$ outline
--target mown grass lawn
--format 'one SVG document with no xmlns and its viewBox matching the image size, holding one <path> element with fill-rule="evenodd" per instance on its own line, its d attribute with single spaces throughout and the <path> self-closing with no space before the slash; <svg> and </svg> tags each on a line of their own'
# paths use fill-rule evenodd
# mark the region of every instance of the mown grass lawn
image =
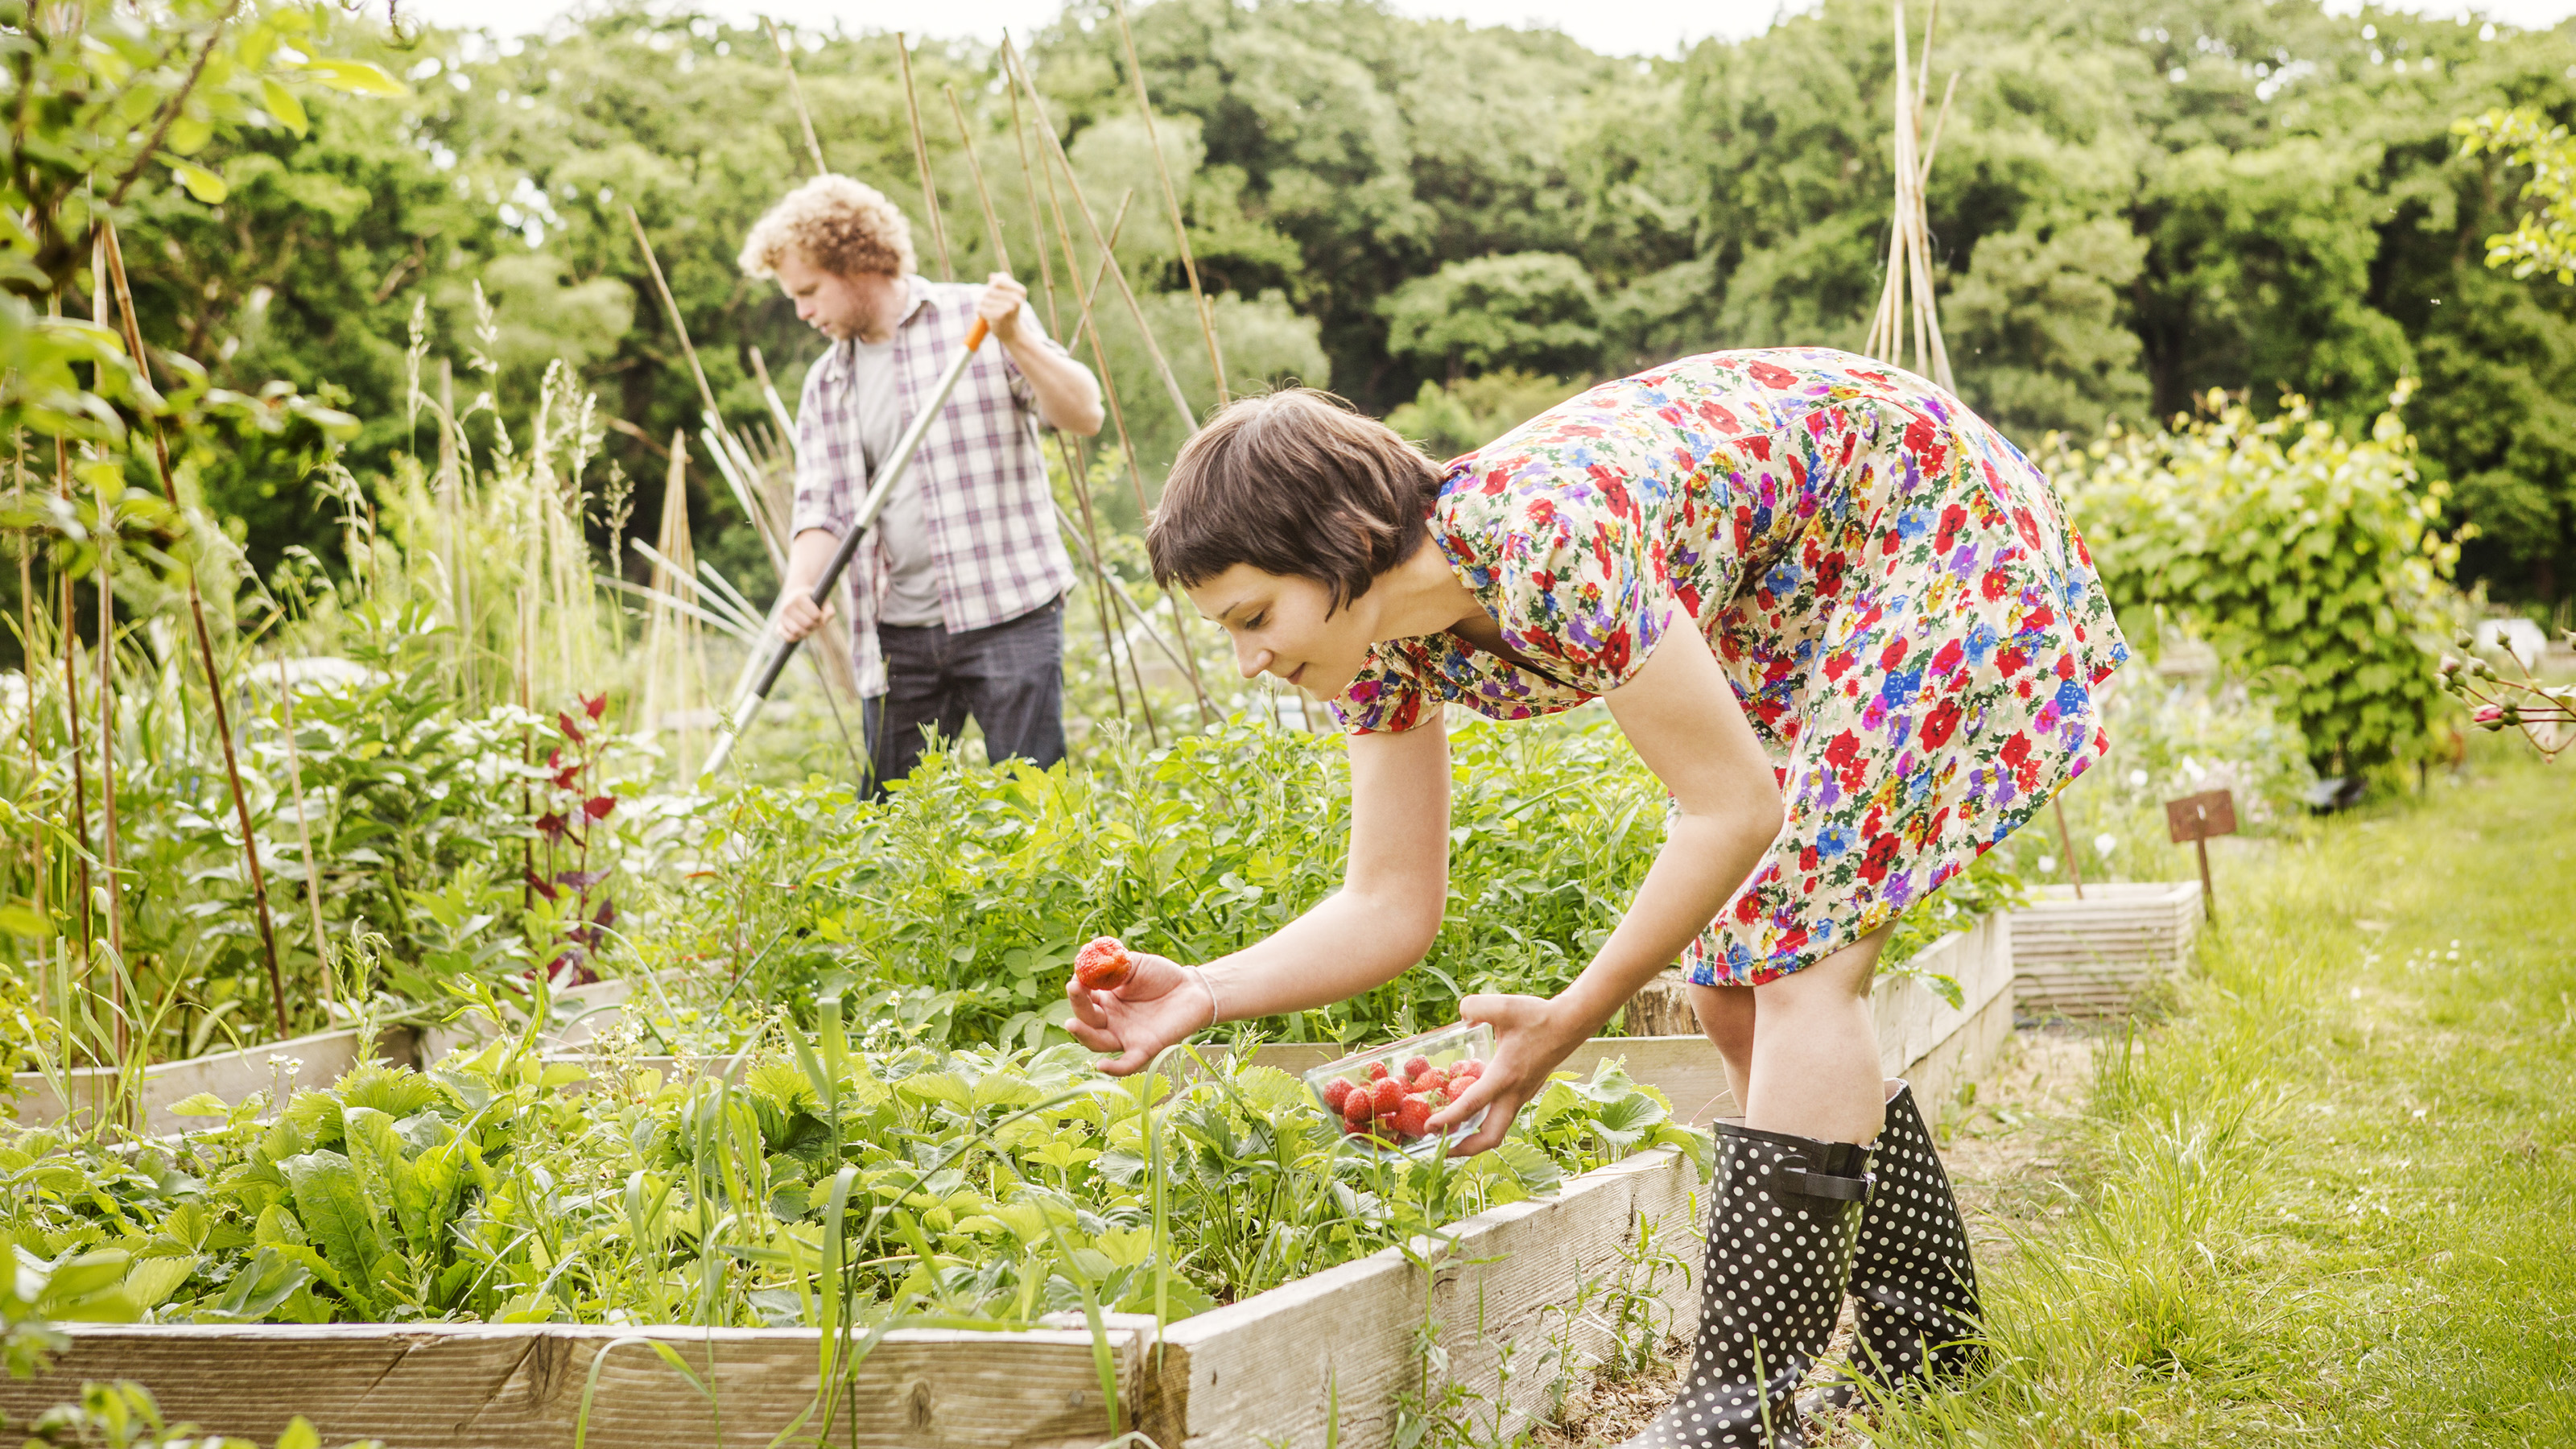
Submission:
<svg viewBox="0 0 2576 1449">
<path fill-rule="evenodd" d="M 2016 1195 L 2060 1205 L 2022 1220 L 2020 1243 L 1987 1274 L 2000 1369 L 1978 1388 L 1886 1414 L 1854 1437 L 1884 1445 L 2107 1444 L 2576 1445 L 2576 966 L 2576 769 L 2483 753 L 2473 775 L 2221 861 L 2222 922 L 2161 1020 L 2103 1039 L 2081 1114 L 2059 1125 L 2050 1178 Z"/>
</svg>

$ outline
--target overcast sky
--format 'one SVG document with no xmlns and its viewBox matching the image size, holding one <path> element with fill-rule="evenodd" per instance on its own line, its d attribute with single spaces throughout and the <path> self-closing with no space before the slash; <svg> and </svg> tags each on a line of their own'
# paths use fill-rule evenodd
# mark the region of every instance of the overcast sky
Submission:
<svg viewBox="0 0 2576 1449">
<path fill-rule="evenodd" d="M 1795 0 L 1718 0 L 1394 0 L 1397 10 L 1421 16 L 1558 27 L 1597 52 L 1616 54 L 1667 54 L 1677 46 L 1708 37 L 1739 38 L 1761 33 L 1784 8 L 1802 8 Z M 746 21 L 760 13 L 800 25 L 827 27 L 836 21 L 851 31 L 907 29 L 943 36 L 969 35 L 993 42 L 1005 28 L 1021 34 L 1050 21 L 1062 8 L 1061 0 L 970 0 L 929 8 L 914 0 L 698 0 L 693 9 Z M 501 36 L 541 30 L 577 0 L 402 0 L 403 10 L 442 25 L 486 28 Z M 2442 15 L 2470 13 L 2528 28 L 2549 27 L 2576 13 L 2576 0 L 2495 0 L 2481 4 L 2428 0 L 2419 9 Z M 2349 13 L 2359 9 L 2356 0 L 2330 0 L 2328 10 Z"/>
</svg>

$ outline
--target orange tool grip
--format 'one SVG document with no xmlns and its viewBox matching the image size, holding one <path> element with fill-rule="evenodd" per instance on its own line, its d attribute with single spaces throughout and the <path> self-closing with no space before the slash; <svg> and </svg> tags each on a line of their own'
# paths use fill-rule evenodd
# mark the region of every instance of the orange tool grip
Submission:
<svg viewBox="0 0 2576 1449">
<path fill-rule="evenodd" d="M 972 325 L 966 340 L 966 348 L 970 353 L 976 351 L 989 334 L 989 324 L 979 315 Z"/>
</svg>

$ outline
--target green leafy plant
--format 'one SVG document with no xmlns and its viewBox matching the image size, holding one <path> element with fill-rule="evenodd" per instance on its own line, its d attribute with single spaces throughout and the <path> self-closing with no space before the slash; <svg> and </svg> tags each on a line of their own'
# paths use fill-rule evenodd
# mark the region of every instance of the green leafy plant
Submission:
<svg viewBox="0 0 2576 1449">
<path fill-rule="evenodd" d="M 2447 634 L 2447 581 L 2458 547 L 2440 528 L 2444 484 L 2420 478 L 2399 412 L 2408 390 L 2404 388 L 2358 442 L 2314 416 L 2302 398 L 2288 397 L 2278 415 L 2260 419 L 2242 402 L 2213 392 L 2204 415 L 2151 435 L 2113 429 L 2087 446 L 2059 443 L 2040 460 L 2066 493 L 2130 639 L 2152 647 L 2169 619 L 2209 638 L 2303 734 L 2318 771 L 2343 775 L 2427 752 L 2427 726 L 2441 704 L 2431 643 Z"/>
</svg>

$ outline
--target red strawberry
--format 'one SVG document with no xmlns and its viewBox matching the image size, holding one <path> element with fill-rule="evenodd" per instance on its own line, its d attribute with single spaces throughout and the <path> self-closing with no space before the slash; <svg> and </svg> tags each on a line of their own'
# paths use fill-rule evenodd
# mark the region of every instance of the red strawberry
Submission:
<svg viewBox="0 0 2576 1449">
<path fill-rule="evenodd" d="M 1340 1110 L 1346 1121 L 1353 1124 L 1365 1124 L 1374 1114 L 1374 1099 L 1368 1091 L 1355 1089 L 1348 1094 Z"/>
<path fill-rule="evenodd" d="M 1453 1081 L 1463 1078 L 1472 1080 L 1481 1076 L 1485 1063 L 1479 1060 L 1469 1059 L 1456 1064 L 1448 1070 Z"/>
<path fill-rule="evenodd" d="M 1438 1068 L 1433 1068 L 1416 1077 L 1412 1083 L 1412 1091 L 1421 1092 L 1443 1089 L 1448 1086 L 1451 1079 Z"/>
<path fill-rule="evenodd" d="M 1365 1075 L 1367 1080 L 1373 1083 L 1389 1076 L 1389 1070 L 1383 1062 L 1371 1062 L 1366 1069 Z"/>
<path fill-rule="evenodd" d="M 1406 1095 L 1403 1085 L 1389 1077 L 1376 1082 L 1371 1090 L 1374 1115 L 1381 1117 L 1392 1117 L 1398 1110 Z"/>
<path fill-rule="evenodd" d="M 1128 981 L 1133 972 L 1133 959 L 1120 941 L 1113 937 L 1103 936 L 1084 945 L 1077 953 L 1075 968 L 1077 979 L 1086 990 L 1116 991 Z"/>
<path fill-rule="evenodd" d="M 1409 1079 L 1418 1077 L 1431 1069 L 1431 1064 L 1426 1057 L 1414 1056 L 1404 1063 L 1404 1076 Z"/>
<path fill-rule="evenodd" d="M 1337 1077 L 1326 1085 L 1322 1093 L 1323 1099 L 1333 1111 L 1340 1112 L 1356 1086 L 1348 1077 Z"/>
<path fill-rule="evenodd" d="M 1429 1119 L 1434 1109 L 1429 1101 L 1419 1096 L 1407 1096 L 1402 1101 L 1395 1116 L 1394 1124 L 1399 1134 L 1406 1139 L 1419 1138 L 1427 1134 Z"/>
</svg>

